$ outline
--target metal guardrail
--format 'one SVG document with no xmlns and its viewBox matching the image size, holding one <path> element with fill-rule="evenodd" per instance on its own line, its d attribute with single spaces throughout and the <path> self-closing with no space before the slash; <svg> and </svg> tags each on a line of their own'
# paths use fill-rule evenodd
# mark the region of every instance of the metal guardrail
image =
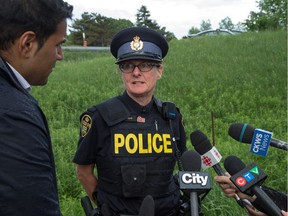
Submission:
<svg viewBox="0 0 288 216">
<path fill-rule="evenodd" d="M 109 51 L 110 49 L 110 47 L 104 47 L 88 46 L 87 47 L 81 46 L 62 46 L 63 51 L 64 50 L 75 51 Z"/>
<path fill-rule="evenodd" d="M 197 33 L 188 35 L 189 38 L 193 37 L 202 36 L 207 36 L 224 35 L 233 35 L 243 33 L 243 31 L 236 30 L 220 29 L 208 29 L 210 30 L 205 30 Z"/>
</svg>

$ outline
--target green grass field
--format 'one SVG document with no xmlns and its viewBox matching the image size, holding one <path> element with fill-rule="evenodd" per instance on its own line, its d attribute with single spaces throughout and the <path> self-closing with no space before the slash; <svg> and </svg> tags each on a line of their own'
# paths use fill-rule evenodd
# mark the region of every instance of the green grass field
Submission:
<svg viewBox="0 0 288 216">
<path fill-rule="evenodd" d="M 220 166 L 224 167 L 223 162 L 227 156 L 234 155 L 238 157 L 247 165 L 254 162 L 269 175 L 264 184 L 287 193 L 287 152 L 271 147 L 266 158 L 249 153 L 249 145 L 239 143 L 228 136 L 228 128 L 233 122 L 246 123 L 273 132 L 276 139 L 287 141 L 287 37 L 286 32 L 266 32 L 264 33 L 247 33 L 231 36 L 203 37 L 171 41 L 168 55 L 164 61 L 164 73 L 161 80 L 157 84 L 156 96 L 163 100 L 175 102 L 183 114 L 187 138 L 187 145 L 189 149 L 193 149 L 189 138 L 191 132 L 198 129 L 207 135 L 212 143 L 212 128 L 211 113 L 214 113 L 215 139 L 215 145 L 223 158 Z M 80 204 L 80 199 L 85 193 L 75 175 L 75 166 L 72 161 L 77 145 L 79 130 L 79 115 L 89 107 L 104 100 L 122 93 L 123 88 L 119 73 L 114 63 L 114 59 L 110 53 L 106 52 L 99 53 L 91 52 L 66 52 L 65 53 L 65 60 L 59 63 L 51 75 L 48 84 L 43 87 L 34 87 L 32 93 L 38 100 L 47 117 L 51 131 L 57 168 L 60 199 L 63 216 L 83 216 L 84 212 Z M 240 208 L 234 200 L 226 198 L 212 179 L 213 185 L 212 189 L 202 202 L 203 213 L 208 216 L 236 216 L 247 215 L 244 210 Z M 213 169 L 208 169 L 212 178 L 216 175 Z"/>
</svg>

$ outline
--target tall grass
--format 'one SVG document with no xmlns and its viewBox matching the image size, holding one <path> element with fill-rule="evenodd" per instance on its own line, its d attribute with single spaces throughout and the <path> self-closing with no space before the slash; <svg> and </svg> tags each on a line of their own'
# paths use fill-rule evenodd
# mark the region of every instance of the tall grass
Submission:
<svg viewBox="0 0 288 216">
<path fill-rule="evenodd" d="M 172 101 L 179 107 L 184 117 L 185 129 L 187 133 L 187 145 L 189 149 L 193 149 L 189 139 L 190 132 L 199 129 L 209 137 L 211 141 L 215 140 L 215 145 L 224 158 L 230 155 L 235 155 L 248 165 L 253 162 L 257 163 L 268 175 L 268 179 L 263 183 L 287 194 L 287 154 L 282 150 L 271 147 L 266 158 L 249 153 L 249 145 L 242 144 L 229 137 L 227 132 L 230 124 L 240 122 L 274 132 L 274 137 L 281 140 L 287 141 L 287 59 L 286 32 L 266 32 L 264 33 L 246 33 L 242 35 L 193 38 L 170 42 L 170 50 L 164 61 L 164 73 L 161 80 L 157 84 L 156 96 L 163 100 Z M 79 199 L 85 194 L 75 176 L 75 166 L 72 162 L 73 157 L 76 150 L 79 130 L 79 115 L 89 107 L 104 100 L 122 93 L 123 89 L 121 79 L 115 65 L 112 55 L 106 52 L 101 53 L 85 52 L 67 52 L 65 61 L 59 63 L 55 70 L 51 75 L 48 84 L 43 87 L 34 87 L 32 93 L 36 97 L 47 116 L 51 131 L 57 168 L 58 180 L 62 211 L 65 216 L 79 216 L 84 215 Z M 246 214 L 233 199 L 226 198 L 212 179 L 213 188 L 203 201 L 202 206 L 203 213 L 210 216 L 231 215 L 239 216 Z M 215 139 L 212 139 L 211 133 L 212 129 L 211 116 L 212 111 L 214 115 Z M 215 176 L 213 169 L 207 169 L 211 176 Z"/>
</svg>

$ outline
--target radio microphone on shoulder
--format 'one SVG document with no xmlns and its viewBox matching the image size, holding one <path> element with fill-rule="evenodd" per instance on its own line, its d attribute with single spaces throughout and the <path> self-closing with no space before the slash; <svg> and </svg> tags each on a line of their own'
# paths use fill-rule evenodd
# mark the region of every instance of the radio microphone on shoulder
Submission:
<svg viewBox="0 0 288 216">
<path fill-rule="evenodd" d="M 235 124 L 231 124 L 229 128 L 228 133 L 231 137 L 237 141 L 244 143 L 251 144 L 250 152 L 254 153 L 259 155 L 266 156 L 269 146 L 270 145 L 273 147 L 288 151 L 287 150 L 288 148 L 288 143 L 283 141 L 272 138 L 272 132 L 267 131 L 260 129 L 255 128 L 247 124 L 241 123 L 233 123 Z"/>
<path fill-rule="evenodd" d="M 274 216 L 281 216 L 281 210 L 260 187 L 264 181 L 268 177 L 256 164 L 252 163 L 251 165 L 247 166 L 238 158 L 235 156 L 228 156 L 224 161 L 224 165 L 225 169 L 229 172 L 231 176 L 230 179 L 233 183 L 241 192 L 251 196 L 256 195 L 256 199 L 263 209 L 266 214 Z"/>
</svg>

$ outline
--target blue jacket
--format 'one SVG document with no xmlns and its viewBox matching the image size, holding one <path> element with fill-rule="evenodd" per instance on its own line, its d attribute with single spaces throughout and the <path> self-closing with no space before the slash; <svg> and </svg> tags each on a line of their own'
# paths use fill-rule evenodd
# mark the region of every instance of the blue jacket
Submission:
<svg viewBox="0 0 288 216">
<path fill-rule="evenodd" d="M 55 164 L 52 149 L 51 140 L 47 123 L 45 116 L 37 102 L 20 84 L 8 65 L 0 57 L 0 215 L 3 216 L 60 216 L 59 204 L 56 179 Z"/>
</svg>

